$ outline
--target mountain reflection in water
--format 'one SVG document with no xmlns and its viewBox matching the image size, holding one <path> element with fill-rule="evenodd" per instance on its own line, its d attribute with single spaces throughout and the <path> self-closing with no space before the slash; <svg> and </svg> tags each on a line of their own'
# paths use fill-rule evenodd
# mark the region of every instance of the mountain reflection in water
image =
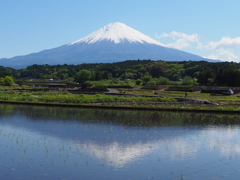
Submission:
<svg viewBox="0 0 240 180">
<path fill-rule="evenodd" d="M 24 170 L 23 167 L 28 168 L 33 165 L 28 161 L 24 165 L 21 159 L 12 164 L 9 159 L 17 159 L 20 157 L 37 160 L 42 163 L 41 172 L 49 172 L 49 179 L 62 175 L 75 174 L 67 178 L 74 179 L 82 178 L 95 179 L 101 174 L 108 177 L 107 179 L 116 178 L 121 171 L 120 179 L 134 178 L 139 179 L 147 179 L 150 177 L 157 177 L 164 176 L 171 179 L 178 178 L 182 172 L 188 175 L 189 179 L 198 177 L 192 170 L 197 171 L 202 177 L 209 178 L 210 174 L 212 178 L 220 176 L 216 173 L 222 173 L 222 170 L 218 170 L 219 162 L 221 167 L 226 167 L 228 173 L 228 167 L 234 171 L 234 174 L 239 172 L 240 144 L 240 133 L 239 129 L 240 117 L 236 115 L 199 114 L 195 113 L 178 113 L 147 111 L 125 111 L 70 108 L 26 106 L 0 105 L 0 132 L 1 148 L 8 156 L 1 155 L 2 165 L 6 169 L 15 170 L 14 174 L 8 172 L 6 177 L 16 178 L 21 176 L 17 169 Z M 215 168 L 215 174 L 202 173 L 202 168 Z M 54 175 L 50 176 L 49 166 L 58 170 L 58 175 Z M 85 174 L 74 172 L 80 168 L 84 169 Z M 108 170 L 114 168 L 118 169 L 117 172 Z M 191 172 L 187 171 L 186 167 L 191 167 Z M 33 174 L 38 171 L 30 170 Z M 90 177 L 87 171 L 92 172 Z M 37 180 L 42 176 L 37 177 L 33 175 Z M 54 166 L 55 162 L 59 162 L 58 164 Z M 60 169 L 64 167 L 64 171 Z"/>
</svg>

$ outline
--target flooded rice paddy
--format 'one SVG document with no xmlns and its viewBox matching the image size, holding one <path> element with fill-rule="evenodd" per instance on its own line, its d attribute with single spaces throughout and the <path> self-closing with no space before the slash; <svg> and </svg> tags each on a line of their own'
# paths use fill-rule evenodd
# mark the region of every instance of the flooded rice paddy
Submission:
<svg viewBox="0 0 240 180">
<path fill-rule="evenodd" d="M 195 113 L 182 113 L 147 111 L 131 111 L 109 110 L 48 107 L 13 105 L 0 104 L 0 179 L 9 180 L 17 179 L 52 180 L 71 180 L 75 179 L 102 180 L 117 180 L 180 179 L 240 179 L 240 115 L 201 114 Z"/>
</svg>

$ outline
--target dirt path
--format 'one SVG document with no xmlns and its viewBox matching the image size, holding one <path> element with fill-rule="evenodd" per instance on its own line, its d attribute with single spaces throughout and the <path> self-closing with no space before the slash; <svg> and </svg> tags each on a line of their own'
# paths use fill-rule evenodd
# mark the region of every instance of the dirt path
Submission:
<svg viewBox="0 0 240 180">
<path fill-rule="evenodd" d="M 120 93 L 120 91 L 114 88 L 106 88 L 109 90 L 108 93 Z"/>
</svg>

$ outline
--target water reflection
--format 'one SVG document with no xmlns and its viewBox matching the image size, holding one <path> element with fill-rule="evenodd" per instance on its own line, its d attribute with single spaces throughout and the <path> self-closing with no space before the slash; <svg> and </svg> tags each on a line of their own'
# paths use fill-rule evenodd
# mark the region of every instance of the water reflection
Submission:
<svg viewBox="0 0 240 180">
<path fill-rule="evenodd" d="M 68 108 L 25 106 L 0 105 L 0 138 L 2 154 L 0 156 L 1 160 L 0 171 L 4 173 L 4 179 L 30 178 L 39 179 L 81 179 L 182 179 L 203 179 L 220 178 L 225 179 L 239 177 L 240 165 L 239 161 L 240 155 L 240 133 L 239 129 L 240 117 L 236 115 L 226 115 L 183 113 L 155 112 L 100 110 L 96 109 L 92 110 Z"/>
</svg>

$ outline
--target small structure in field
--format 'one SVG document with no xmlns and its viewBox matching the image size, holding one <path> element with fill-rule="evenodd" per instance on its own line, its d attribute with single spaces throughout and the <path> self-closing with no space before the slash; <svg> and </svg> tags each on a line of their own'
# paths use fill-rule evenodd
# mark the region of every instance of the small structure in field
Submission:
<svg viewBox="0 0 240 180">
<path fill-rule="evenodd" d="M 233 95 L 234 94 L 233 90 L 229 89 L 228 90 L 221 93 L 224 95 Z"/>
</svg>

